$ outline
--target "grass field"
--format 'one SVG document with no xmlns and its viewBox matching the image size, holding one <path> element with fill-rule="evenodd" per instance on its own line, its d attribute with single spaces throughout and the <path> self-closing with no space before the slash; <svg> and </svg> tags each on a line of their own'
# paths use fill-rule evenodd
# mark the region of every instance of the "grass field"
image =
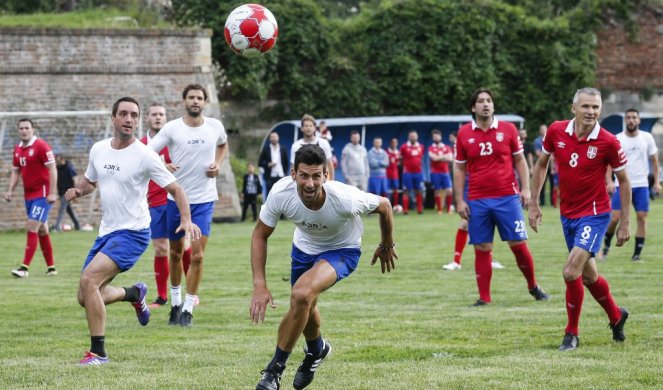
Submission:
<svg viewBox="0 0 663 390">
<path fill-rule="evenodd" d="M 397 216 L 395 223 L 400 259 L 393 274 L 381 275 L 378 267 L 370 267 L 370 255 L 379 237 L 377 217 L 365 218 L 364 254 L 356 273 L 324 294 L 319 303 L 323 318 L 323 334 L 335 351 L 318 372 L 311 389 L 594 388 L 663 388 L 663 315 L 662 304 L 663 200 L 652 204 L 649 235 L 642 262 L 631 263 L 633 240 L 623 249 L 613 248 L 609 260 L 599 265 L 619 305 L 628 307 L 632 314 L 626 326 L 627 341 L 622 345 L 613 344 L 604 312 L 587 291 L 580 326 L 581 347 L 575 352 L 558 353 L 566 318 L 561 270 L 566 254 L 556 209 L 544 208 L 544 224 L 539 234 L 530 233 L 530 245 L 537 269 L 538 282 L 552 296 L 549 302 L 536 302 L 528 295 L 525 283 L 506 244 L 498 243 L 493 256 L 507 267 L 493 273 L 493 304 L 483 308 L 468 307 L 477 299 L 471 247 L 465 253 L 463 269 L 454 273 L 440 270 L 450 260 L 458 217 L 454 215 L 437 215 L 429 211 L 424 215 Z M 279 307 L 269 311 L 265 323 L 256 326 L 249 323 L 248 305 L 252 289 L 249 257 L 250 223 L 215 225 L 206 256 L 205 274 L 200 292 L 201 305 L 195 309 L 193 328 L 167 327 L 168 308 L 155 309 L 148 327 L 140 327 L 128 303 L 109 305 L 106 345 L 112 363 L 102 367 L 79 368 L 76 364 L 90 344 L 83 309 L 77 305 L 75 296 L 80 268 L 96 234 L 77 231 L 52 235 L 60 275 L 47 279 L 42 255 L 38 252 L 27 280 L 13 279 L 9 272 L 23 256 L 24 232 L 0 233 L 2 253 L 0 315 L 0 388 L 190 388 L 253 389 L 274 350 L 277 326 L 288 305 L 289 283 L 281 280 L 289 273 L 289 255 L 293 225 L 283 221 L 271 238 L 267 274 L 269 286 Z M 117 277 L 115 284 L 127 286 L 141 280 L 149 283 L 151 299 L 155 297 L 151 247 L 134 269 Z M 282 384 L 290 389 L 294 372 L 303 355 L 299 345 L 292 355 Z"/>
</svg>

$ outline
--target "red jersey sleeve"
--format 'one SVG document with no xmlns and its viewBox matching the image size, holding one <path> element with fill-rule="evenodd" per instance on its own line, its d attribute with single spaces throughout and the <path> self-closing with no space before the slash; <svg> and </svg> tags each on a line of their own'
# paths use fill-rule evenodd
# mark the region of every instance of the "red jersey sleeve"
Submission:
<svg viewBox="0 0 663 390">
<path fill-rule="evenodd" d="M 627 158 L 625 152 L 622 147 L 620 142 L 616 137 L 612 136 L 612 141 L 610 144 L 609 164 L 613 171 L 619 171 L 625 168 L 627 163 Z"/>
<path fill-rule="evenodd" d="M 15 146 L 13 156 L 13 160 L 12 164 L 14 168 L 20 168 L 19 154 L 18 151 L 19 146 Z"/>
<path fill-rule="evenodd" d="M 38 156 L 41 161 L 44 165 L 55 162 L 54 161 L 54 156 L 52 151 L 49 145 L 44 140 L 43 142 L 39 142 L 39 147 L 38 145 L 39 151 Z"/>
<path fill-rule="evenodd" d="M 523 146 L 521 141 L 517 130 L 514 125 L 510 124 L 509 129 L 511 139 L 510 142 L 510 146 L 512 154 L 513 155 L 523 152 Z"/>
<path fill-rule="evenodd" d="M 465 132 L 463 128 L 460 129 L 458 133 L 457 141 L 454 146 L 455 150 L 455 161 L 457 162 L 464 163 L 467 161 L 467 157 L 466 152 L 464 149 L 464 141 L 466 130 Z"/>
</svg>

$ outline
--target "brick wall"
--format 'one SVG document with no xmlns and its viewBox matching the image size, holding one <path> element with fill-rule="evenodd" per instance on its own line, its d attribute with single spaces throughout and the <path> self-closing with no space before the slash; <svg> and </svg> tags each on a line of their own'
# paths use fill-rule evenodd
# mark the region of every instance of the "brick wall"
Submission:
<svg viewBox="0 0 663 390">
<path fill-rule="evenodd" d="M 210 102 L 205 114 L 222 119 L 215 87 L 211 56 L 211 30 L 118 30 L 96 29 L 75 30 L 61 29 L 0 28 L 0 108 L 0 112 L 101 110 L 109 110 L 116 99 L 123 96 L 133 96 L 145 107 L 155 101 L 165 105 L 171 119 L 182 115 L 181 91 L 188 83 L 199 83 L 207 87 L 210 94 Z M 108 118 L 100 117 L 35 118 L 35 126 L 39 135 L 54 144 L 54 148 L 67 155 L 75 162 L 80 173 L 86 168 L 89 142 L 82 145 L 79 139 L 84 133 L 85 139 L 95 141 L 105 137 Z M 226 160 L 218 181 L 220 200 L 215 211 L 215 218 L 233 219 L 239 217 L 239 202 L 230 165 Z M 7 190 L 11 167 L 11 151 L 18 138 L 14 118 L 0 116 L 0 193 Z M 20 183 L 15 202 L 0 204 L 0 229 L 23 227 L 25 214 L 21 200 L 22 191 Z M 80 200 L 75 207 L 83 222 L 97 225 L 100 218 L 97 196 L 92 196 L 87 200 Z M 57 212 L 51 211 L 50 221 L 54 221 Z"/>
</svg>

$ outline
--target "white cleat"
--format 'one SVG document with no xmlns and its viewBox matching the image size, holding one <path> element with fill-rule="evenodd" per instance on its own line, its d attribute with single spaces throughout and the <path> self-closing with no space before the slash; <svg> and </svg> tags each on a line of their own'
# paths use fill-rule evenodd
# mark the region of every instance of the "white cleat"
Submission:
<svg viewBox="0 0 663 390">
<path fill-rule="evenodd" d="M 498 262 L 494 260 L 493 259 L 491 263 L 492 269 L 504 269 L 505 267 Z"/>
<path fill-rule="evenodd" d="M 11 273 L 12 275 L 18 278 L 24 278 L 28 277 L 29 274 L 27 270 L 19 269 L 15 269 L 11 271 Z"/>
<path fill-rule="evenodd" d="M 462 265 L 455 262 L 451 262 L 451 263 L 444 265 L 442 268 L 445 270 L 453 271 L 454 270 L 460 270 Z"/>
</svg>

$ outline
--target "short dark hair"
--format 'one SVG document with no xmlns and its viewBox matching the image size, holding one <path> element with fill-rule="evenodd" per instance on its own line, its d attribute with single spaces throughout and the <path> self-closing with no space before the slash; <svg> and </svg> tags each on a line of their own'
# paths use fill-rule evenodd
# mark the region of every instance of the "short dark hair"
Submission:
<svg viewBox="0 0 663 390">
<path fill-rule="evenodd" d="M 122 97 L 115 102 L 112 107 L 112 116 L 114 117 L 116 116 L 119 105 L 122 102 L 128 102 L 136 104 L 138 108 L 138 112 L 140 113 L 140 106 L 137 100 L 131 97 Z"/>
<path fill-rule="evenodd" d="M 326 161 L 326 156 L 324 151 L 319 145 L 315 144 L 306 144 L 301 147 L 295 154 L 294 165 L 294 170 L 297 171 L 299 163 L 303 163 L 309 165 L 323 165 L 323 172 L 327 172 Z"/>
<path fill-rule="evenodd" d="M 359 134 L 358 135 L 360 134 L 358 130 L 352 130 L 350 134 L 351 136 L 355 134 Z"/>
<path fill-rule="evenodd" d="M 441 131 L 437 129 L 433 129 L 431 132 L 431 135 L 433 135 L 437 134 L 441 136 Z"/>
<path fill-rule="evenodd" d="M 469 103 L 469 109 L 471 113 L 472 109 L 476 103 L 480 94 L 482 93 L 486 93 L 490 96 L 493 101 L 494 99 L 493 94 L 491 90 L 485 87 L 481 87 L 476 90 L 473 93 L 470 98 Z M 474 113 L 472 113 L 472 115 L 474 118 Z"/>
<path fill-rule="evenodd" d="M 194 90 L 198 90 L 203 92 L 204 98 L 206 102 L 208 99 L 208 95 L 207 91 L 202 85 L 198 84 L 188 84 L 184 89 L 182 95 L 182 99 L 186 99 L 186 97 L 189 91 Z"/>
<path fill-rule="evenodd" d="M 159 103 L 154 102 L 150 104 L 147 109 L 147 112 L 149 112 L 151 108 L 156 107 L 162 107 L 165 111 L 165 107 L 164 105 Z"/>
<path fill-rule="evenodd" d="M 630 112 L 635 112 L 638 116 L 639 118 L 640 114 L 639 111 L 635 108 L 632 107 L 628 109 L 625 111 L 625 115 L 626 114 Z"/>
<path fill-rule="evenodd" d="M 457 131 L 452 131 L 450 134 L 450 136 L 458 137 L 457 136 Z"/>
<path fill-rule="evenodd" d="M 31 119 L 27 118 L 22 118 L 17 121 L 17 125 L 21 122 L 29 122 L 32 128 L 34 128 L 34 125 Z"/>
</svg>

